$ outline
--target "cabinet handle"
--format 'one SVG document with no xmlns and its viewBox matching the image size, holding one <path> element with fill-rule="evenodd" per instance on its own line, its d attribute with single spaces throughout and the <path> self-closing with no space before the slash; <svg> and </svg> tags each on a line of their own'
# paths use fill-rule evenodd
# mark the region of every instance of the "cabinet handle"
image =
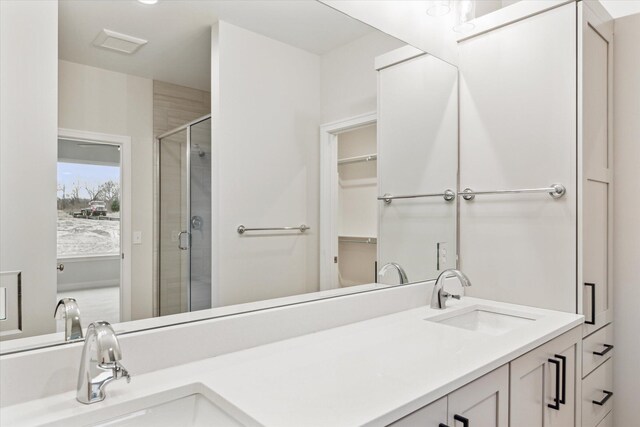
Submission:
<svg viewBox="0 0 640 427">
<path fill-rule="evenodd" d="M 613 396 L 613 392 L 607 391 L 608 390 L 603 390 L 603 392 L 606 396 L 601 400 L 600 401 L 592 400 L 592 403 L 597 405 L 602 406 Z"/>
<path fill-rule="evenodd" d="M 548 359 L 548 362 L 556 366 L 555 383 L 555 393 L 554 404 L 548 404 L 547 406 L 552 409 L 560 411 L 560 401 L 559 397 L 560 393 L 560 361 L 553 359 Z"/>
<path fill-rule="evenodd" d="M 588 286 L 591 287 L 591 320 L 589 321 L 585 320 L 585 324 L 594 325 L 596 324 L 596 307 L 595 301 L 596 295 L 595 290 L 596 284 L 594 283 L 584 283 L 584 286 Z"/>
<path fill-rule="evenodd" d="M 470 425 L 469 419 L 460 415 L 456 414 L 454 416 L 454 420 L 457 421 L 461 422 L 463 425 L 463 427 L 469 427 Z"/>
<path fill-rule="evenodd" d="M 449 427 L 449 426 L 443 423 L 439 423 L 438 427 Z"/>
<path fill-rule="evenodd" d="M 614 349 L 614 345 L 603 344 L 603 345 L 605 348 L 606 349 L 600 352 L 596 351 L 592 351 L 594 355 L 603 356 L 605 355 L 613 349 Z"/>
<path fill-rule="evenodd" d="M 566 356 L 556 354 L 554 357 L 560 359 L 562 363 L 562 389 L 560 401 L 559 400 L 560 404 L 566 404 L 566 390 L 567 368 L 567 360 Z"/>
</svg>

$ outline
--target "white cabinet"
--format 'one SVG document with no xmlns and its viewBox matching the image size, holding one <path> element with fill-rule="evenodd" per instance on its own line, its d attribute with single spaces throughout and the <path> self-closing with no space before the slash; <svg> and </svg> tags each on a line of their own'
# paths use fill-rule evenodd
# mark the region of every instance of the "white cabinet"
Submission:
<svg viewBox="0 0 640 427">
<path fill-rule="evenodd" d="M 511 391 L 510 414 L 510 425 L 515 426 L 545 427 L 554 426 L 562 427 L 575 426 L 578 399 L 576 395 L 580 392 L 579 381 L 581 376 L 579 351 L 581 338 L 580 327 L 575 329 L 547 343 L 511 362 L 510 385 Z"/>
<path fill-rule="evenodd" d="M 581 312 L 586 316 L 584 334 L 588 335 L 612 321 L 612 267 L 613 203 L 613 191 L 612 94 L 613 21 L 601 16 L 588 6 L 581 2 L 577 4 L 579 24 L 582 30 L 578 32 L 578 125 L 579 129 L 578 158 L 579 205 L 578 261 L 578 282 L 581 287 L 579 294 L 582 300 Z"/>
<path fill-rule="evenodd" d="M 583 378 L 590 374 L 591 372 L 613 356 L 614 351 L 613 340 L 613 325 L 610 324 L 584 339 L 583 344 L 582 374 Z"/>
<path fill-rule="evenodd" d="M 380 194 L 400 195 L 443 194 L 445 190 L 456 191 L 457 171 L 455 167 L 443 169 L 442 165 L 457 165 L 458 119 L 458 73 L 455 67 L 425 53 L 400 60 L 394 56 L 396 51 L 390 53 L 394 58 L 393 62 L 382 65 L 379 60 L 378 88 L 378 178 Z M 388 204 L 382 201 L 378 202 L 379 228 L 378 261 L 380 266 L 390 262 L 398 262 L 405 270 L 410 281 L 435 278 L 441 270 L 456 267 L 456 219 L 457 211 L 455 199 L 447 201 L 442 196 L 397 199 Z"/>
<path fill-rule="evenodd" d="M 466 427 L 470 426 L 477 427 L 507 427 L 509 423 L 509 367 L 506 365 L 449 394 L 448 399 L 448 425 L 452 427 L 457 426 Z"/>
<path fill-rule="evenodd" d="M 410 414 L 391 424 L 394 427 L 410 427 L 437 426 L 441 425 L 447 418 L 447 398 L 446 396 Z"/>
<path fill-rule="evenodd" d="M 612 389 L 613 381 L 613 360 L 611 358 L 594 371 L 583 380 L 582 387 L 582 427 L 594 427 L 610 412 L 613 407 L 613 393 Z"/>
<path fill-rule="evenodd" d="M 508 417 L 509 409 L 509 366 L 505 365 L 451 393 L 447 396 L 412 413 L 392 424 L 395 427 L 420 427 L 424 426 L 445 427 L 465 427 L 469 426 L 478 427 L 507 427 L 509 421 Z"/>
</svg>

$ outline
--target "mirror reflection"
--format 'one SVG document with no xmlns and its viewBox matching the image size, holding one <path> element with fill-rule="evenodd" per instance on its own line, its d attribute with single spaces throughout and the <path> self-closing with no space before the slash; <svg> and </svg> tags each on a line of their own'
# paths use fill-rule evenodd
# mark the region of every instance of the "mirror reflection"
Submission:
<svg viewBox="0 0 640 427">
<path fill-rule="evenodd" d="M 25 223 L 56 215 L 55 229 L 43 237 L 57 245 L 55 282 L 38 283 L 37 299 L 29 290 L 18 304 L 19 289 L 33 289 L 25 264 L 1 265 L 9 321 L 0 322 L 2 341 L 58 333 L 10 349 L 60 342 L 78 308 L 83 326 L 97 319 L 116 324 L 117 333 L 151 326 L 135 321 L 194 312 L 190 317 L 167 317 L 166 324 L 432 279 L 457 263 L 456 225 L 457 199 L 448 195 L 457 190 L 457 68 L 316 1 L 163 1 L 151 6 L 135 1 L 64 1 L 59 2 L 57 207 L 25 212 Z M 52 314 L 57 301 L 64 299 L 55 319 Z"/>
</svg>

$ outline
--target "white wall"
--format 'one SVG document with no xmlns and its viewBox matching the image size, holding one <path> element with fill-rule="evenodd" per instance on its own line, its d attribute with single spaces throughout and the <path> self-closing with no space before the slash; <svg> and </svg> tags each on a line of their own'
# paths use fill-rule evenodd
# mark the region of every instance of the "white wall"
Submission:
<svg viewBox="0 0 640 427">
<path fill-rule="evenodd" d="M 131 152 L 132 174 L 131 192 L 132 196 L 132 230 L 142 232 L 142 244 L 132 246 L 131 261 L 132 270 L 131 279 L 132 320 L 151 317 L 153 292 L 152 275 L 152 249 L 153 174 L 153 84 L 152 80 L 61 60 L 59 60 L 59 126 L 63 128 L 129 136 L 132 142 Z M 55 175 L 51 181 L 55 183 Z"/>
<path fill-rule="evenodd" d="M 320 102 L 320 60 L 317 56 L 222 21 L 213 30 L 212 106 L 213 120 L 213 192 L 213 217 L 217 219 L 214 231 L 213 268 L 214 273 L 213 306 L 267 299 L 318 290 L 319 142 L 318 134 Z M 304 234 L 289 232 L 271 234 L 251 233 L 241 236 L 235 231 L 240 224 L 250 227 L 296 226 L 304 223 L 312 228 Z"/>
<path fill-rule="evenodd" d="M 638 421 L 638 409 L 636 404 L 637 388 L 640 381 L 640 369 L 637 362 L 637 356 L 640 352 L 638 329 L 640 322 L 640 200 L 637 196 L 640 192 L 640 109 L 640 14 L 615 20 L 614 71 L 614 163 L 615 167 L 614 194 L 614 316 L 615 354 L 614 374 L 615 392 L 618 397 L 614 401 L 614 418 L 616 426 L 627 426 L 636 425 Z"/>
<path fill-rule="evenodd" d="M 576 153 L 576 26 L 575 4 L 569 4 L 524 20 L 496 29 L 460 43 L 460 189 L 487 190 L 533 188 L 560 183 L 567 188 L 566 196 L 554 200 L 547 194 L 477 196 L 474 201 L 459 200 L 460 267 L 474 283 L 466 294 L 484 298 L 572 312 L 576 312 L 576 248 L 577 194 L 575 165 Z"/>
<path fill-rule="evenodd" d="M 456 42 L 456 33 L 451 30 L 451 24 L 446 20 L 433 18 L 426 13 L 429 2 L 412 0 L 320 0 L 324 3 L 355 18 L 410 44 L 449 63 L 456 64 L 458 56 Z"/>
<path fill-rule="evenodd" d="M 404 42 L 378 31 L 373 32 L 329 52 L 321 56 L 321 123 L 328 123 L 375 111 L 377 107 L 377 72 L 374 65 L 375 57 L 400 47 L 405 46 Z"/>
<path fill-rule="evenodd" d="M 1 1 L 0 6 L 0 208 L 0 271 L 22 270 L 23 324 L 24 336 L 55 332 L 55 323 L 52 315 L 56 296 L 56 210 L 57 100 L 57 1 Z"/>
</svg>

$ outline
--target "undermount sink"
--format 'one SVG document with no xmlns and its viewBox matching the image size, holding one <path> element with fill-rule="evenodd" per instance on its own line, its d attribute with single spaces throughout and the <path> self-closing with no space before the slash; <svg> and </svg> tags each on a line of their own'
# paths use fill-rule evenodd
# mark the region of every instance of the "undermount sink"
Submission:
<svg viewBox="0 0 640 427">
<path fill-rule="evenodd" d="M 208 426 L 240 426 L 242 425 L 201 393 L 196 393 L 153 406 L 124 414 L 91 425 L 97 427 L 127 426 L 144 427 L 179 426 L 191 427 Z"/>
<path fill-rule="evenodd" d="M 460 312 L 446 313 L 426 320 L 485 334 L 497 336 L 509 332 L 536 320 L 535 316 L 523 313 L 504 311 L 492 308 L 480 307 L 471 307 L 470 309 L 458 311 Z"/>
</svg>

